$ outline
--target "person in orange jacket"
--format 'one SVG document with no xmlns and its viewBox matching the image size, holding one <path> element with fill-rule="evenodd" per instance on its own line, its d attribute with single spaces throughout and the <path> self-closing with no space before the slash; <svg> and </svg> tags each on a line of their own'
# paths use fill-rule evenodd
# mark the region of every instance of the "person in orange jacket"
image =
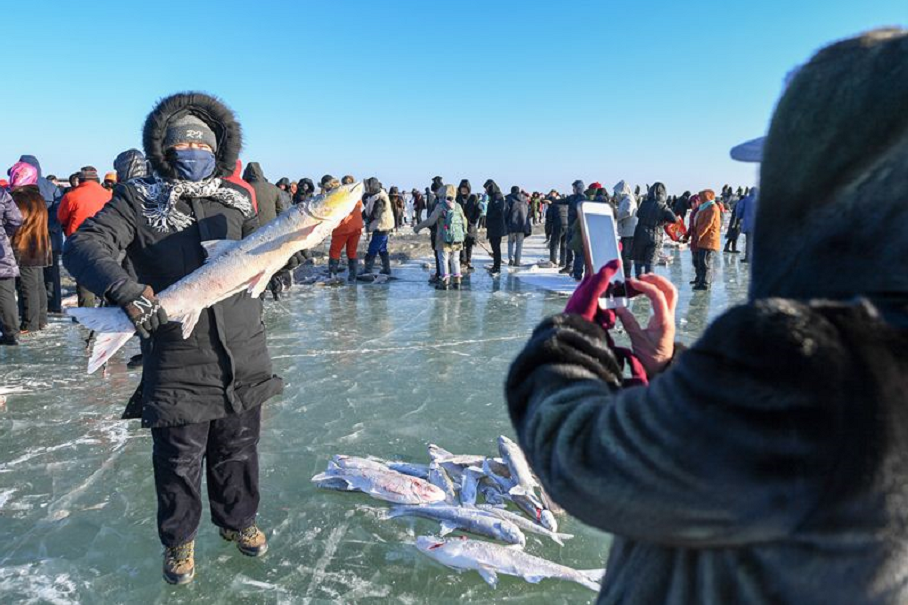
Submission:
<svg viewBox="0 0 908 605">
<path fill-rule="evenodd" d="M 357 250 L 364 226 L 362 201 L 360 200 L 349 215 L 341 221 L 332 233 L 329 255 L 329 274 L 333 279 L 339 272 L 341 250 L 346 249 L 348 268 L 348 275 L 347 279 L 349 283 L 355 283 L 358 269 L 358 261 Z M 321 179 L 321 186 L 324 191 L 328 191 L 341 185 L 332 177 L 327 175 Z"/>
<path fill-rule="evenodd" d="M 696 244 L 695 260 L 696 274 L 696 281 L 693 290 L 708 290 L 710 283 L 712 264 L 712 256 L 720 249 L 721 237 L 721 212 L 714 191 L 706 189 L 699 194 L 701 202 L 693 222 Z"/>
<path fill-rule="evenodd" d="M 93 217 L 112 197 L 112 191 L 105 188 L 101 185 L 97 169 L 92 166 L 86 166 L 80 169 L 79 178 L 79 184 L 63 196 L 57 211 L 57 216 L 66 237 L 70 237 L 86 219 Z M 77 295 L 79 307 L 94 307 L 96 302 L 94 294 L 77 283 Z"/>
</svg>

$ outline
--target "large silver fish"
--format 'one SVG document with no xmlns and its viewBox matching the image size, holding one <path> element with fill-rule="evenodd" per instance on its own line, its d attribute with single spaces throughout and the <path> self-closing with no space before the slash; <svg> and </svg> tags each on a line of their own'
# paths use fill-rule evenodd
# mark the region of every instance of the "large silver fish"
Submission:
<svg viewBox="0 0 908 605">
<path fill-rule="evenodd" d="M 360 183 L 344 186 L 314 198 L 308 203 L 292 207 L 245 239 L 203 242 L 209 258 L 204 265 L 156 295 L 170 320 L 181 323 L 183 337 L 188 338 L 203 310 L 244 290 L 254 297 L 261 296 L 273 275 L 283 267 L 295 253 L 315 246 L 324 240 L 353 209 L 364 191 Z M 117 307 L 67 309 L 67 313 L 97 333 L 89 361 L 88 372 L 93 373 L 131 338 L 136 330 L 123 310 Z"/>
<path fill-rule="evenodd" d="M 463 538 L 445 539 L 432 536 L 419 536 L 415 546 L 426 555 L 444 565 L 459 571 L 471 569 L 477 571 L 494 588 L 497 584 L 497 573 L 519 577 L 531 583 L 537 583 L 546 578 L 555 578 L 575 582 L 595 591 L 599 591 L 604 569 L 578 570 L 531 555 L 521 550 L 488 542 Z"/>
<path fill-rule="evenodd" d="M 398 506 L 391 509 L 388 514 L 389 518 L 404 516 L 415 516 L 436 521 L 441 524 L 441 534 L 445 535 L 456 529 L 460 529 L 522 547 L 526 544 L 525 536 L 515 524 L 494 514 L 474 508 L 443 505 L 433 505 L 429 506 Z"/>
<path fill-rule="evenodd" d="M 380 470 L 368 468 L 340 468 L 330 465 L 326 472 L 313 476 L 312 480 L 318 487 L 343 491 L 358 491 L 366 493 L 374 498 L 398 504 L 431 504 L 445 501 L 445 492 L 424 480 L 392 471 L 390 469 Z"/>
</svg>

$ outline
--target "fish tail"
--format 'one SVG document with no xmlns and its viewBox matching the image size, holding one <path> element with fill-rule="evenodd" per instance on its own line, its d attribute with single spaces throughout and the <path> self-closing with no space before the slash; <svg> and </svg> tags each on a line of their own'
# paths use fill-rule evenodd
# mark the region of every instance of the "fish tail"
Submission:
<svg viewBox="0 0 908 605">
<path fill-rule="evenodd" d="M 601 568 L 599 569 L 577 570 L 580 575 L 577 582 L 597 592 L 601 590 L 601 583 L 606 570 Z"/>
<path fill-rule="evenodd" d="M 107 332 L 96 334 L 89 361 L 88 368 L 88 374 L 92 373 L 102 366 L 121 348 L 132 338 L 135 332 Z"/>
<path fill-rule="evenodd" d="M 132 336 L 136 331 L 120 307 L 109 307 L 87 308 L 73 308 L 67 309 L 67 314 L 75 318 L 78 322 L 96 333 L 89 361 L 88 373 L 93 373 L 110 359 Z"/>
</svg>

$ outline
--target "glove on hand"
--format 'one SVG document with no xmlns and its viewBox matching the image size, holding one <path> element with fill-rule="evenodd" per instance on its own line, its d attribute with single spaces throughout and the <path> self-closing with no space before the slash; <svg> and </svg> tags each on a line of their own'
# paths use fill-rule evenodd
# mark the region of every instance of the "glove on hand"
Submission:
<svg viewBox="0 0 908 605">
<path fill-rule="evenodd" d="M 570 298 L 564 311 L 566 313 L 579 315 L 591 322 L 595 322 L 600 314 L 599 299 L 607 292 L 612 278 L 618 270 L 620 261 L 614 260 L 607 264 L 595 275 L 585 277 Z"/>
<path fill-rule="evenodd" d="M 134 325 L 139 336 L 144 339 L 149 338 L 154 331 L 169 321 L 166 312 L 159 302 L 150 286 L 143 286 L 141 293 L 123 303 L 121 307 Z"/>
</svg>

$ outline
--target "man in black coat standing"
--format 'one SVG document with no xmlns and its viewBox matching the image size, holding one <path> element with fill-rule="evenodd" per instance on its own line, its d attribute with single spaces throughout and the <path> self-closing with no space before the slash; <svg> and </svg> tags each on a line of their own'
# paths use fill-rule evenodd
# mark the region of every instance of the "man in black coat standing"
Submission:
<svg viewBox="0 0 908 605">
<path fill-rule="evenodd" d="M 162 99 L 146 120 L 142 142 L 154 174 L 118 185 L 110 202 L 66 241 L 63 263 L 78 282 L 125 311 L 142 337 L 143 378 L 123 417 L 139 419 L 152 432 L 158 534 L 165 548 L 163 572 L 165 581 L 181 585 L 194 577 L 194 542 L 202 512 L 201 483 L 203 468 L 206 475 L 211 516 L 224 539 L 234 541 L 243 554 L 260 557 L 267 549 L 266 535 L 255 525 L 259 501 L 258 445 L 262 402 L 282 391 L 282 380 L 273 374 L 265 340 L 261 300 L 243 291 L 205 310 L 188 338 L 183 339 L 180 324 L 170 323 L 154 295 L 201 267 L 205 259 L 203 241 L 243 238 L 259 226 L 248 191 L 224 179 L 234 172 L 241 144 L 240 127 L 231 111 L 214 97 L 190 91 Z M 118 259 L 125 250 L 136 277 L 125 271 Z"/>
<path fill-rule="evenodd" d="M 493 263 L 489 270 L 490 274 L 494 277 L 500 276 L 502 255 L 501 250 L 501 239 L 508 236 L 507 220 L 507 211 L 505 198 L 498 185 L 490 179 L 484 183 L 484 188 L 489 198 L 486 215 L 487 236 L 492 250 Z"/>
</svg>

